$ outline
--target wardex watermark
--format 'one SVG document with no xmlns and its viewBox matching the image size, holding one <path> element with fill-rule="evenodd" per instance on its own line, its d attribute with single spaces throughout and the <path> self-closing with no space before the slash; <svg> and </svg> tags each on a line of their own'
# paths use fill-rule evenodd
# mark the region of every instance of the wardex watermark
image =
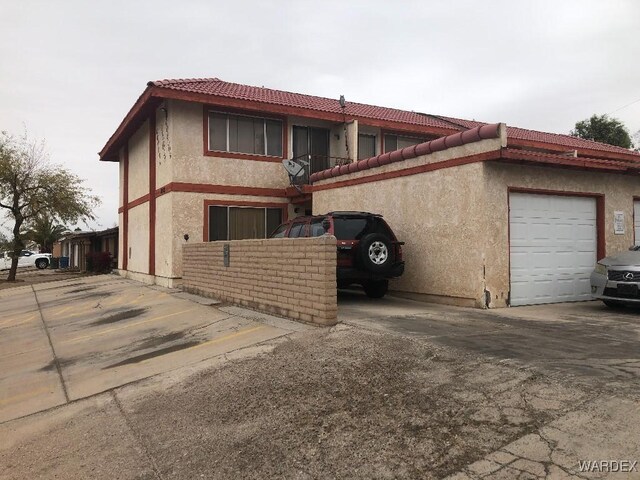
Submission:
<svg viewBox="0 0 640 480">
<path fill-rule="evenodd" d="M 638 461 L 628 460 L 586 460 L 582 461 L 578 461 L 579 472 L 588 472 L 625 473 L 638 472 Z"/>
</svg>

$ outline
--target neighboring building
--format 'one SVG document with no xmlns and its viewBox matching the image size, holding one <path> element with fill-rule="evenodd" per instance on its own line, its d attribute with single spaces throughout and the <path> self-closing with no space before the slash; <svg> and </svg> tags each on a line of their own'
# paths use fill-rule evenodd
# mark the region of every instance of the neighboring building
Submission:
<svg viewBox="0 0 640 480">
<path fill-rule="evenodd" d="M 115 266 L 117 266 L 118 253 L 119 249 L 118 240 L 119 227 L 115 227 L 101 231 L 75 231 L 66 235 L 53 245 L 53 257 L 69 257 L 69 268 L 79 269 L 81 271 L 85 271 L 87 267 L 86 257 L 89 252 L 108 252 L 113 258 Z"/>
<path fill-rule="evenodd" d="M 230 83 L 215 79 L 151 81 L 100 153 L 100 160 L 120 162 L 120 270 L 124 276 L 172 287 L 181 281 L 182 245 L 186 242 L 264 237 L 284 219 L 310 212 L 321 213 L 331 210 L 364 210 L 383 213 L 399 237 L 405 241 L 406 274 L 392 285 L 392 289 L 431 300 L 466 305 L 497 306 L 585 299 L 589 297 L 588 274 L 597 258 L 629 247 L 634 241 L 634 209 L 640 214 L 640 155 L 621 148 L 567 136 L 361 104 Z M 281 161 L 293 158 L 310 160 L 306 178 L 314 184 L 292 187 Z"/>
</svg>

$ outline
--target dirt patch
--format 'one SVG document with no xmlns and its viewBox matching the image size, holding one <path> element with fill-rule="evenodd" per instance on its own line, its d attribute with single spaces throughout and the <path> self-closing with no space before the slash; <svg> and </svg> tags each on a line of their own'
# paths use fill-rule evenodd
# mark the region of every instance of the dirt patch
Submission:
<svg viewBox="0 0 640 480">
<path fill-rule="evenodd" d="M 137 317 L 144 313 L 149 309 L 145 308 L 138 308 L 124 311 L 113 314 L 90 323 L 90 325 L 95 326 L 115 323 L 121 321 Z"/>
<path fill-rule="evenodd" d="M 457 352 L 399 337 L 352 330 L 328 334 L 324 331 L 311 333 L 302 339 L 284 343 L 271 354 L 239 362 L 200 375 L 189 382 L 135 405 L 132 419 L 138 429 L 151 439 L 153 455 L 159 462 L 163 474 L 188 479 L 205 470 L 210 478 L 442 478 L 511 441 L 538 428 L 583 400 L 585 393 L 548 381 L 532 372 L 468 358 Z"/>
<path fill-rule="evenodd" d="M 15 288 L 27 285 L 38 284 L 63 280 L 86 276 L 86 274 L 81 274 L 77 272 L 70 273 L 64 272 L 64 273 L 48 270 L 32 270 L 34 271 L 24 272 L 18 271 L 16 281 L 12 282 L 6 281 L 6 275 L 8 275 L 8 271 L 1 271 L 0 275 L 5 278 L 0 279 L 0 290 Z M 55 288 L 60 288 L 56 286 Z"/>
</svg>

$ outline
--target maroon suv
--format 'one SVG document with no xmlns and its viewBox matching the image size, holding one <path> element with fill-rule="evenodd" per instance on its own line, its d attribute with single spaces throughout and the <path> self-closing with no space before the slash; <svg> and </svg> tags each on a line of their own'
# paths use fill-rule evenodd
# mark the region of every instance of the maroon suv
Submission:
<svg viewBox="0 0 640 480">
<path fill-rule="evenodd" d="M 337 240 L 337 279 L 338 289 L 354 284 L 362 285 L 367 295 L 373 298 L 382 298 L 388 290 L 388 279 L 401 276 L 404 271 L 404 262 L 402 256 L 402 246 L 405 242 L 399 242 L 391 229 L 381 215 L 364 212 L 331 212 L 326 215 L 297 217 L 281 225 L 272 233 L 271 238 L 283 238 L 314 237 L 326 234 L 334 235 Z"/>
</svg>

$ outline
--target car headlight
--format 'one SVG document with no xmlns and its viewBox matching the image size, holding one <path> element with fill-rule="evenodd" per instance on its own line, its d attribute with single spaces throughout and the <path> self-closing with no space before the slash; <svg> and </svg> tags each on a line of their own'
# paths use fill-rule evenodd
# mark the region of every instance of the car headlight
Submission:
<svg viewBox="0 0 640 480">
<path fill-rule="evenodd" d="M 597 263 L 595 267 L 595 272 L 602 275 L 606 275 L 607 273 L 607 267 L 604 265 L 600 263 Z"/>
</svg>

